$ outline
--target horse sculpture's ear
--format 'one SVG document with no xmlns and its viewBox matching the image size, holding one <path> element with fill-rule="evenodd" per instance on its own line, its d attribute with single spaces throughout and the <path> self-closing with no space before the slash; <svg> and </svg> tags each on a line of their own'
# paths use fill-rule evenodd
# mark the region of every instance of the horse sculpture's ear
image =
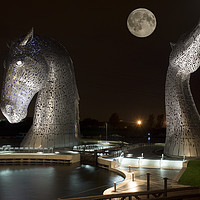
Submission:
<svg viewBox="0 0 200 200">
<path fill-rule="evenodd" d="M 27 37 L 26 35 L 24 39 L 20 44 L 20 46 L 25 46 L 26 44 L 32 40 L 33 36 L 33 27 L 31 30 L 27 35 Z"/>
<path fill-rule="evenodd" d="M 13 46 L 14 42 L 12 41 L 7 41 L 6 44 L 9 49 Z"/>
<path fill-rule="evenodd" d="M 171 42 L 170 43 L 171 49 L 173 49 L 174 48 L 176 44 Z"/>
<path fill-rule="evenodd" d="M 5 61 L 4 59 L 3 64 L 4 70 L 6 67 L 6 59 Z"/>
<path fill-rule="evenodd" d="M 198 24 L 200 27 L 200 19 L 199 17 Z"/>
</svg>

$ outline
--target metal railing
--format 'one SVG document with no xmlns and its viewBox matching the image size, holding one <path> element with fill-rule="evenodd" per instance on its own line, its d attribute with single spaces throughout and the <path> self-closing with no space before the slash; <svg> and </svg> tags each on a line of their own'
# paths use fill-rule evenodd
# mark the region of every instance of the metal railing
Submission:
<svg viewBox="0 0 200 200">
<path fill-rule="evenodd" d="M 54 152 L 54 148 L 53 147 L 47 148 L 41 148 L 25 147 L 13 147 L 10 145 L 5 145 L 1 147 L 0 148 L 0 153 L 12 152 L 15 153 L 35 153 L 39 152 L 46 153 L 52 153 Z"/>
<path fill-rule="evenodd" d="M 131 200 L 137 199 L 135 200 L 150 200 L 154 199 L 165 200 L 181 200 L 193 198 L 198 197 L 199 199 L 200 195 L 200 188 L 198 187 L 185 187 L 181 188 L 177 188 L 160 190 L 148 191 L 137 192 L 127 193 L 122 193 L 105 195 L 89 196 L 85 197 L 67 198 L 58 198 L 58 200 L 102 200 L 106 199 L 106 200 L 110 199 L 109 200 L 115 199 L 124 200 L 126 199 Z"/>
</svg>

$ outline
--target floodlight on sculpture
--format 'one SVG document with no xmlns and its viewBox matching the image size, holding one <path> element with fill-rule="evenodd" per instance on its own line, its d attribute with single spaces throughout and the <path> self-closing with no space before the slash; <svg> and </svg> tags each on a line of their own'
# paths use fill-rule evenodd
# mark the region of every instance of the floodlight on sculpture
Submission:
<svg viewBox="0 0 200 200">
<path fill-rule="evenodd" d="M 164 153 L 170 156 L 179 156 L 200 157 L 200 117 L 196 107 L 191 93 L 190 86 L 190 74 L 194 72 L 199 68 L 200 64 L 200 23 L 191 32 L 191 33 L 183 35 L 176 44 L 172 44 L 172 51 L 169 58 L 169 65 L 167 73 L 165 89 L 165 96 L 166 118 L 166 137 Z"/>
<path fill-rule="evenodd" d="M 35 148 L 52 147 L 70 147 L 77 145 L 79 136 L 79 98 L 72 61 L 68 53 L 62 45 L 52 39 L 35 35 L 33 33 L 32 29 L 27 36 L 21 38 L 14 42 L 9 51 L 8 56 L 4 63 L 5 73 L 1 97 L 1 110 L 10 123 L 17 123 L 26 117 L 28 107 L 33 97 L 38 92 L 36 101 L 34 117 L 32 126 L 22 142 L 22 146 Z"/>
</svg>

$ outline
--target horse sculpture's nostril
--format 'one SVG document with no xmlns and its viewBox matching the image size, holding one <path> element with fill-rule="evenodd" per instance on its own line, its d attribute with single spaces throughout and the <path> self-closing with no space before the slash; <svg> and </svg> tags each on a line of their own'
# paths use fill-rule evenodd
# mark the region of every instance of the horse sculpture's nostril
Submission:
<svg viewBox="0 0 200 200">
<path fill-rule="evenodd" d="M 5 108 L 6 113 L 9 113 L 7 114 L 12 115 L 13 114 L 13 110 L 14 110 L 12 105 L 6 105 Z"/>
</svg>

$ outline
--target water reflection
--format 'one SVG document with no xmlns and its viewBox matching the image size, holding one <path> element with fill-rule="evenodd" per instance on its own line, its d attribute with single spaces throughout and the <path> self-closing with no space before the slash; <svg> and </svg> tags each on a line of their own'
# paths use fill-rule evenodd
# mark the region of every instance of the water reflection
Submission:
<svg viewBox="0 0 200 200">
<path fill-rule="evenodd" d="M 93 195 L 102 194 L 105 189 L 112 186 L 114 181 L 119 182 L 123 181 L 123 178 L 115 173 L 99 168 L 88 165 L 77 165 L 67 166 L 59 165 L 51 166 L 19 165 L 12 165 L 8 166 L 0 166 L 0 199 L 5 200 L 21 200 L 25 199 L 32 200 L 45 200 L 43 199 L 54 200 L 60 197 L 71 197 Z"/>
</svg>

